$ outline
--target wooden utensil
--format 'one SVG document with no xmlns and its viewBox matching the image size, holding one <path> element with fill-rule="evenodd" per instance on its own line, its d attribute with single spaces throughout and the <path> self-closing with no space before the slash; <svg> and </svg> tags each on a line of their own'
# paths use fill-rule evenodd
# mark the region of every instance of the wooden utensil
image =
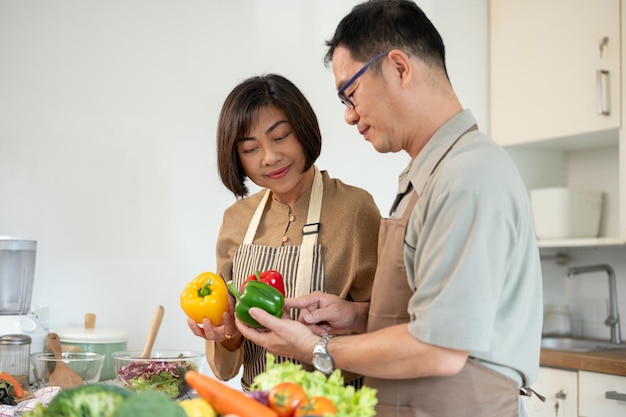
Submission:
<svg viewBox="0 0 626 417">
<path fill-rule="evenodd" d="M 86 331 L 89 330 L 95 330 L 96 316 L 94 313 L 86 313 L 84 319 L 84 326 Z"/>
<path fill-rule="evenodd" d="M 150 328 L 144 349 L 141 358 L 150 358 L 152 349 L 160 327 L 164 314 L 164 306 L 159 306 L 156 311 Z"/>
<path fill-rule="evenodd" d="M 50 348 L 58 360 L 54 369 L 49 378 L 49 386 L 58 386 L 64 389 L 74 388 L 83 384 L 82 378 L 70 368 L 67 364 L 62 361 L 62 350 L 60 338 L 56 333 L 49 333 L 47 339 Z"/>
</svg>

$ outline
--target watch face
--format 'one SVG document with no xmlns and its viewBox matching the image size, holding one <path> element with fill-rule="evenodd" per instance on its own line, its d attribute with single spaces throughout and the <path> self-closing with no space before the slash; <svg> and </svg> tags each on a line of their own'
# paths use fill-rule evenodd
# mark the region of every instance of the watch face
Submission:
<svg viewBox="0 0 626 417">
<path fill-rule="evenodd" d="M 333 364 L 332 360 L 329 356 L 321 354 L 316 354 L 313 358 L 313 364 L 316 369 L 326 374 L 332 373 L 333 369 Z"/>
</svg>

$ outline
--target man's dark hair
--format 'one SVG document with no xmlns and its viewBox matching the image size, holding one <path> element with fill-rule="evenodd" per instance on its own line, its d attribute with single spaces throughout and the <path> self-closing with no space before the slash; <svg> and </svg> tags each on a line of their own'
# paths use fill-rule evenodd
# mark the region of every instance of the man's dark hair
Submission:
<svg viewBox="0 0 626 417">
<path fill-rule="evenodd" d="M 443 41 L 439 33 L 432 23 L 424 13 L 413 1 L 405 0 L 371 0 L 357 5 L 340 21 L 332 38 L 325 43 L 329 48 L 324 59 L 326 66 L 332 61 L 333 53 L 337 47 L 345 47 L 350 53 L 352 58 L 357 61 L 365 62 L 378 54 L 394 49 L 400 49 L 420 59 L 430 65 L 442 68 L 447 73 L 445 62 L 445 49 Z"/>
</svg>

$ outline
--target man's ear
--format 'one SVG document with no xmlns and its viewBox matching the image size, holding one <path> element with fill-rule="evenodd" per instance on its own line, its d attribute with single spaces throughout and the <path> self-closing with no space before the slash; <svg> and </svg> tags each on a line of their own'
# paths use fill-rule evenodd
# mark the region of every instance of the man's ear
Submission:
<svg viewBox="0 0 626 417">
<path fill-rule="evenodd" d="M 388 57 L 393 65 L 398 76 L 403 86 L 409 81 L 413 74 L 413 67 L 411 64 L 409 55 L 405 52 L 401 50 L 397 49 L 393 49 L 388 53 Z"/>
</svg>

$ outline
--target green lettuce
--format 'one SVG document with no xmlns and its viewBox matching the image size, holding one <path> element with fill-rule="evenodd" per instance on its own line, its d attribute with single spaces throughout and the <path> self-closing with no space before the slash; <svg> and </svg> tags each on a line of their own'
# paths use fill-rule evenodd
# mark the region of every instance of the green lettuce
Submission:
<svg viewBox="0 0 626 417">
<path fill-rule="evenodd" d="M 329 377 L 318 371 L 306 371 L 301 365 L 286 361 L 278 364 L 274 355 L 267 353 L 266 358 L 266 371 L 257 375 L 254 379 L 250 390 L 268 391 L 280 382 L 292 382 L 301 385 L 309 397 L 318 396 L 325 396 L 333 402 L 337 409 L 336 417 L 370 417 L 375 416 L 375 405 L 377 404 L 376 389 L 365 386 L 357 390 L 352 386 L 345 386 L 340 370 L 335 370 Z"/>
</svg>

